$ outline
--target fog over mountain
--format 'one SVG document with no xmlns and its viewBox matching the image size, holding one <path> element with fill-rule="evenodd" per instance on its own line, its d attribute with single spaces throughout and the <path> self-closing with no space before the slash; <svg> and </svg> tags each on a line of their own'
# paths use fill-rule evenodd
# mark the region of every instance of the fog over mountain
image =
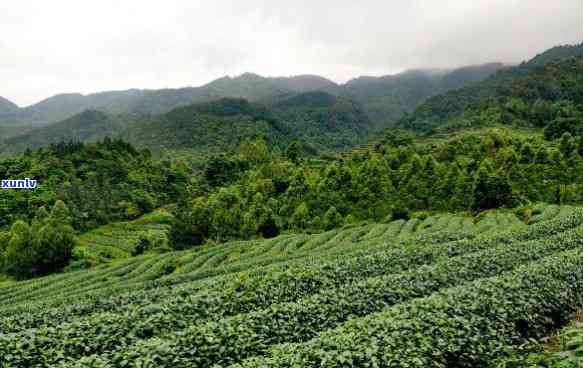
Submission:
<svg viewBox="0 0 583 368">
<path fill-rule="evenodd" d="M 449 68 L 493 62 L 515 64 L 555 45 L 580 42 L 583 38 L 583 2 L 576 0 L 539 1 L 519 0 L 380 1 L 370 0 L 364 4 L 345 0 L 299 1 L 276 5 L 266 0 L 195 2 L 185 2 L 175 6 L 169 2 L 131 0 L 120 2 L 107 0 L 76 2 L 0 2 L 0 95 L 20 106 L 27 106 L 53 95 L 70 92 L 85 94 L 111 90 L 176 88 L 201 85 L 226 75 L 235 76 L 250 71 L 266 76 L 316 74 L 340 83 L 362 75 L 386 75 L 419 68 Z M 0 109 L 7 110 L 9 104 L 3 103 Z"/>
</svg>

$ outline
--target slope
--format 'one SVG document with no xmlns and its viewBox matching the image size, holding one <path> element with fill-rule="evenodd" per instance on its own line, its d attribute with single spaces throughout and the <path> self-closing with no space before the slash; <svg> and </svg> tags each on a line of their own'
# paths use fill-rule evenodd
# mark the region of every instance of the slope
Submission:
<svg viewBox="0 0 583 368">
<path fill-rule="evenodd" d="M 303 92 L 313 90 L 324 90 L 333 91 L 336 84 L 322 77 L 310 76 L 299 76 L 287 78 L 265 78 L 248 72 L 240 76 L 232 78 L 228 77 L 221 78 L 199 87 L 190 87 L 174 89 L 146 90 L 131 89 L 124 91 L 110 91 L 86 95 L 76 94 L 62 94 L 51 97 L 36 104 L 23 108 L 17 109 L 13 108 L 3 114 L 0 106 L 0 125 L 5 124 L 35 126 L 45 125 L 65 119 L 88 109 L 96 109 L 115 114 L 124 114 L 155 115 L 165 113 L 177 107 L 197 103 L 207 102 L 225 97 L 244 98 L 253 101 L 275 97 L 284 94 Z"/>
<path fill-rule="evenodd" d="M 0 115 L 13 112 L 17 110 L 18 106 L 10 101 L 0 96 Z"/>
<path fill-rule="evenodd" d="M 96 141 L 108 137 L 116 137 L 121 133 L 129 117 L 123 119 L 117 118 L 99 111 L 93 110 L 87 110 L 81 113 L 63 121 L 53 124 L 50 126 L 33 129 L 25 133 L 8 138 L 0 141 L 0 152 L 7 153 L 13 153 L 22 152 L 28 149 L 35 149 L 64 141 L 85 142 Z"/>
<path fill-rule="evenodd" d="M 466 366 L 481 366 L 563 322 L 583 294 L 579 286 L 583 276 L 581 264 L 583 211 L 566 207 L 558 214 L 529 226 L 501 227 L 483 235 L 470 220 L 468 228 L 457 217 L 445 215 L 444 227 L 395 239 L 403 222 L 356 227 L 309 236 L 284 237 L 263 241 L 229 243 L 195 251 L 137 257 L 95 269 L 0 286 L 0 364 L 7 366 L 80 367 L 198 367 L 215 366 L 261 367 L 368 366 L 445 366 L 461 357 Z M 451 242 L 442 235 L 461 235 Z"/>
<path fill-rule="evenodd" d="M 427 70 L 413 70 L 398 74 L 379 77 L 361 77 L 349 81 L 343 86 L 346 93 L 362 103 L 370 117 L 377 125 L 384 126 L 393 124 L 406 113 L 413 111 L 417 106 L 431 96 L 468 85 L 487 78 L 501 68 L 503 64 L 495 63 L 465 67 L 452 70 L 435 71 Z"/>
<path fill-rule="evenodd" d="M 520 83 L 531 83 L 531 91 L 537 88 L 532 83 L 545 84 L 550 94 L 541 96 L 539 91 L 534 91 L 535 94 L 548 102 L 554 102 L 558 99 L 552 95 L 552 91 L 568 87 L 572 92 L 575 87 L 571 84 L 567 86 L 560 85 L 562 75 L 553 76 L 552 71 L 571 75 L 569 60 L 583 56 L 583 45 L 576 46 L 566 46 L 554 48 L 520 65 L 499 70 L 495 75 L 479 83 L 445 93 L 429 99 L 415 110 L 413 114 L 404 118 L 399 121 L 399 126 L 422 132 L 427 132 L 447 124 L 451 120 L 456 120 L 466 126 L 472 126 L 477 123 L 464 118 L 465 111 L 483 111 L 496 105 L 496 100 L 502 99 L 512 105 L 517 102 L 510 97 L 524 97 L 522 96 L 512 96 Z M 494 107 L 501 108 L 503 102 Z M 510 106 L 506 110 L 511 110 L 516 106 Z M 557 69 L 550 64 L 557 64 Z M 501 123 L 506 120 L 498 118 Z M 540 72 L 541 68 L 547 71 Z M 458 120 L 467 120 L 462 123 Z"/>
<path fill-rule="evenodd" d="M 282 127 L 273 119 L 269 117 L 265 109 L 260 106 L 241 99 L 224 99 L 203 104 L 196 104 L 177 108 L 165 114 L 133 124 L 121 135 L 138 146 L 147 147 L 156 152 L 171 150 L 187 149 L 203 156 L 207 154 L 224 152 L 228 148 L 246 140 L 260 137 L 274 144 L 282 141 L 285 133 Z"/>
</svg>

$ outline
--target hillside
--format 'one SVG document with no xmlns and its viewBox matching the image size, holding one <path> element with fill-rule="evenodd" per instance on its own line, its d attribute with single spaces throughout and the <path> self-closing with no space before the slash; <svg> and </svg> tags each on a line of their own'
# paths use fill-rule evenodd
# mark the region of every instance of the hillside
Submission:
<svg viewBox="0 0 583 368">
<path fill-rule="evenodd" d="M 124 128 L 128 123 L 122 120 L 129 120 L 129 116 L 123 119 L 114 117 L 99 111 L 93 110 L 87 110 L 70 118 L 52 125 L 31 130 L 26 133 L 0 140 L 0 152 L 7 153 L 14 153 L 23 152 L 27 149 L 35 149 L 62 142 L 90 142 L 100 140 L 106 137 L 116 137 L 120 135 Z"/>
<path fill-rule="evenodd" d="M 13 136 L 39 126 L 46 125 L 67 119 L 86 110 L 98 110 L 115 115 L 124 114 L 146 116 L 163 114 L 177 107 L 208 102 L 223 98 L 240 98 L 255 102 L 267 103 L 303 92 L 323 91 L 338 96 L 348 96 L 361 104 L 371 120 L 377 126 L 385 127 L 393 124 L 405 114 L 411 112 L 428 99 L 427 105 L 419 108 L 415 115 L 419 122 L 411 125 L 422 125 L 421 121 L 438 116 L 443 119 L 460 112 L 467 106 L 483 97 L 492 96 L 500 82 L 525 73 L 531 68 L 543 65 L 551 61 L 581 54 L 583 48 L 579 45 L 556 47 L 538 55 L 529 62 L 513 68 L 504 68 L 502 64 L 493 63 L 435 72 L 431 70 L 413 70 L 398 74 L 378 77 L 360 77 L 349 81 L 345 84 L 337 84 L 323 77 L 312 75 L 304 75 L 289 77 L 264 77 L 248 72 L 236 77 L 223 77 L 202 86 L 171 89 L 111 91 L 86 95 L 76 94 L 62 94 L 51 97 L 31 106 L 20 108 L 4 99 L 0 100 L 0 127 L 6 136 Z M 463 87 L 462 91 L 440 96 L 433 100 L 429 98 Z M 442 105 L 448 106 L 446 113 L 435 108 Z M 485 83 L 478 87 L 473 85 L 485 79 Z M 501 70 L 494 78 L 490 76 Z"/>
<path fill-rule="evenodd" d="M 116 220 L 131 219 L 174 200 L 186 180 L 184 168 L 170 165 L 153 159 L 146 152 L 139 152 L 132 146 L 120 140 L 105 139 L 100 141 L 89 143 L 59 143 L 21 155 L 16 155 L 0 159 L 0 177 L 12 179 L 34 178 L 39 184 L 35 190 L 0 190 L 0 233 L 19 220 L 29 221 L 39 215 L 40 208 L 44 206 L 44 211 L 53 206 L 57 200 L 65 202 L 69 213 L 68 217 L 74 230 L 85 230 Z"/>
<path fill-rule="evenodd" d="M 580 64 L 574 60 L 580 60 L 583 56 L 583 47 L 579 45 L 554 48 L 518 66 L 510 67 L 500 70 L 493 76 L 481 82 L 460 89 L 447 92 L 429 99 L 415 110 L 413 114 L 404 118 L 399 122 L 399 126 L 422 132 L 427 132 L 437 128 L 449 125 L 464 127 L 481 126 L 490 124 L 487 118 L 479 115 L 489 109 L 494 113 L 498 113 L 497 121 L 501 123 L 507 123 L 515 118 L 507 115 L 516 115 L 517 109 L 528 110 L 533 113 L 542 106 L 560 102 L 580 104 L 582 99 L 578 96 L 578 86 L 577 81 Z M 541 122 L 533 122 L 531 117 L 521 116 L 527 125 L 545 124 Z M 535 110 L 533 98 L 540 100 Z M 545 117 L 546 123 L 550 122 L 551 117 Z M 528 91 L 518 91 L 527 87 Z M 541 116 L 534 119 L 540 120 Z"/>
<path fill-rule="evenodd" d="M 242 98 L 254 101 L 272 98 L 285 94 L 317 90 L 333 91 L 335 84 L 325 78 L 314 76 L 301 76 L 286 78 L 267 78 L 249 73 L 236 77 L 226 77 L 218 79 L 200 87 L 190 87 L 174 89 L 112 91 L 86 95 L 76 94 L 62 94 L 49 98 L 31 106 L 9 111 L 5 115 L 0 114 L 0 126 L 9 124 L 16 125 L 40 126 L 66 119 L 87 109 L 97 109 L 108 113 L 120 114 L 158 115 L 169 111 L 179 106 L 206 102 L 226 97 Z"/>
<path fill-rule="evenodd" d="M 151 148 L 155 150 L 188 148 L 203 153 L 220 152 L 247 139 L 260 137 L 272 144 L 285 146 L 295 139 L 303 139 L 307 143 L 323 150 L 344 148 L 365 137 L 370 124 L 367 117 L 358 104 L 348 99 L 334 96 L 323 92 L 307 92 L 282 99 L 273 105 L 264 106 L 239 99 L 223 99 L 209 103 L 192 105 L 176 109 L 150 121 L 134 125 L 125 132 L 125 137 L 137 145 Z"/>
<path fill-rule="evenodd" d="M 502 64 L 493 63 L 476 66 L 471 66 L 452 70 L 440 71 L 436 73 L 429 70 L 415 70 L 393 75 L 378 77 L 361 77 L 348 81 L 343 87 L 347 93 L 363 104 L 371 119 L 378 125 L 384 126 L 391 125 L 405 114 L 412 111 L 421 103 L 430 97 L 450 90 L 455 89 L 483 80 L 502 68 Z"/>
<path fill-rule="evenodd" d="M 306 92 L 279 101 L 272 106 L 273 115 L 286 127 L 291 134 L 291 138 L 300 140 L 313 146 L 321 151 L 339 150 L 344 149 L 365 140 L 373 125 L 363 108 L 360 104 L 349 98 L 336 96 L 323 92 Z"/>
<path fill-rule="evenodd" d="M 360 105 L 347 97 L 339 97 L 322 92 L 307 92 L 298 94 L 290 94 L 268 105 L 252 103 L 246 100 L 229 98 L 177 108 L 163 115 L 142 118 L 125 115 L 113 115 L 93 110 L 89 110 L 61 122 L 0 140 L 0 153 L 22 153 L 26 148 L 34 149 L 63 141 L 88 142 L 110 137 L 121 137 L 138 146 L 148 148 L 155 152 L 184 150 L 200 159 L 211 154 L 229 150 L 243 141 L 259 137 L 270 143 L 284 147 L 294 140 L 301 139 L 315 150 L 325 151 L 344 149 L 366 139 L 371 123 Z"/>
<path fill-rule="evenodd" d="M 312 367 L 325 365 L 331 367 L 362 366 L 372 360 L 426 367 L 428 362 L 446 365 L 463 357 L 466 366 L 484 366 L 510 353 L 533 338 L 541 338 L 568 319 L 583 291 L 578 285 L 583 281 L 581 237 L 583 214 L 580 208 L 542 206 L 528 226 L 506 213 L 492 214 L 487 224 L 448 214 L 412 223 L 402 221 L 351 227 L 313 235 L 297 234 L 263 241 L 237 242 L 189 251 L 135 257 L 91 270 L 55 275 L 33 281 L 0 284 L 0 365 L 18 367 L 141 367 L 149 364 L 158 367 L 206 367 L 212 365 L 242 367 Z"/>
<path fill-rule="evenodd" d="M 4 114 L 10 113 L 16 111 L 18 108 L 18 106 L 10 101 L 0 96 L 0 116 Z"/>
<path fill-rule="evenodd" d="M 155 152 L 186 149 L 197 155 L 203 156 L 220 153 L 246 140 L 257 138 L 262 138 L 275 145 L 284 140 L 285 132 L 279 124 L 268 116 L 262 107 L 239 99 L 223 99 L 215 102 L 191 105 L 177 108 L 165 114 L 133 124 L 123 132 L 122 137 L 141 147 L 147 147 Z"/>
<path fill-rule="evenodd" d="M 105 92 L 88 95 L 74 94 L 61 94 L 46 99 L 36 104 L 30 106 L 17 109 L 8 114 L 0 115 L 0 126 L 7 125 L 26 127 L 28 128 L 41 126 L 67 119 L 86 110 L 93 109 L 97 109 L 114 113 L 127 113 L 131 112 L 131 106 L 136 103 L 143 94 L 143 91 L 135 90 L 130 90 L 126 91 Z"/>
<path fill-rule="evenodd" d="M 372 121 L 383 123 L 387 120 L 396 120 L 405 112 L 411 110 L 424 99 L 444 88 L 454 88 L 487 76 L 490 67 L 469 68 L 473 72 L 467 72 L 457 77 L 455 83 L 444 83 L 442 87 L 435 87 L 429 73 L 425 72 L 419 73 L 413 72 L 377 78 L 360 78 L 349 82 L 345 85 L 340 85 L 320 76 L 310 75 L 303 75 L 288 77 L 263 77 L 256 74 L 247 73 L 234 77 L 227 76 L 198 87 L 189 87 L 172 89 L 146 90 L 132 89 L 124 91 L 109 91 L 86 95 L 78 94 L 61 94 L 46 99 L 36 104 L 22 108 L 0 101 L 0 128 L 11 126 L 15 127 L 9 135 L 15 135 L 36 127 L 46 125 L 67 119 L 86 110 L 98 110 L 115 115 L 120 114 L 145 116 L 163 114 L 177 107 L 207 102 L 223 98 L 240 98 L 255 102 L 266 102 L 304 92 L 322 91 L 335 95 L 351 96 L 363 104 Z"/>
<path fill-rule="evenodd" d="M 531 67 L 538 67 L 546 65 L 550 62 L 563 60 L 571 57 L 583 55 L 583 43 L 575 45 L 567 45 L 557 46 L 550 49 L 536 56 L 526 63 Z"/>
</svg>

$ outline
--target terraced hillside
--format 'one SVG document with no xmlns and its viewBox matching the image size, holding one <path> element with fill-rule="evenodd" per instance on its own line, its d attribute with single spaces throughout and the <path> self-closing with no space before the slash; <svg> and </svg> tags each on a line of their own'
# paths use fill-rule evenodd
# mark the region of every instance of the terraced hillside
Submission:
<svg viewBox="0 0 583 368">
<path fill-rule="evenodd" d="M 583 293 L 583 208 L 542 206 L 531 211 L 526 225 L 510 212 L 492 212 L 475 219 L 451 215 L 350 227 L 313 235 L 285 235 L 273 239 L 229 243 L 189 251 L 133 257 L 85 271 L 72 272 L 0 286 L 0 367 L 403 367 L 483 366 L 532 338 L 540 337 L 567 321 Z"/>
<path fill-rule="evenodd" d="M 149 234 L 162 237 L 167 236 L 169 229 L 172 215 L 164 209 L 161 209 L 145 215 L 135 220 L 107 224 L 80 235 L 79 240 L 78 248 L 84 252 L 86 257 L 97 262 L 102 262 L 113 259 L 126 258 L 131 256 L 133 250 L 141 236 Z"/>
</svg>

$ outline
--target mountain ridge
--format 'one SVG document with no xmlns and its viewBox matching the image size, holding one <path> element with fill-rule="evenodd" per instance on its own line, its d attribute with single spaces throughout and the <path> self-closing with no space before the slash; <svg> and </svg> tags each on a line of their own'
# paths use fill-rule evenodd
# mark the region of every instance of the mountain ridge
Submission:
<svg viewBox="0 0 583 368">
<path fill-rule="evenodd" d="M 0 114 L 13 112 L 19 108 L 16 104 L 9 100 L 0 96 Z"/>
<path fill-rule="evenodd" d="M 375 77 L 359 77 L 340 84 L 321 76 L 308 74 L 285 77 L 266 77 L 253 73 L 244 73 L 235 77 L 225 76 L 197 87 L 191 87 L 156 89 L 133 89 L 113 91 L 106 91 L 88 94 L 72 93 L 58 94 L 47 98 L 35 104 L 10 110 L 0 117 L 0 125 L 13 125 L 42 126 L 57 122 L 90 109 L 98 109 L 109 113 L 122 114 L 155 115 L 167 112 L 177 107 L 197 103 L 202 103 L 226 97 L 246 99 L 250 101 L 267 101 L 299 93 L 319 90 L 336 95 L 351 95 L 349 85 L 364 78 L 368 81 L 389 80 L 407 78 L 413 74 L 421 76 L 429 73 L 428 71 L 416 70 L 391 75 Z"/>
</svg>

